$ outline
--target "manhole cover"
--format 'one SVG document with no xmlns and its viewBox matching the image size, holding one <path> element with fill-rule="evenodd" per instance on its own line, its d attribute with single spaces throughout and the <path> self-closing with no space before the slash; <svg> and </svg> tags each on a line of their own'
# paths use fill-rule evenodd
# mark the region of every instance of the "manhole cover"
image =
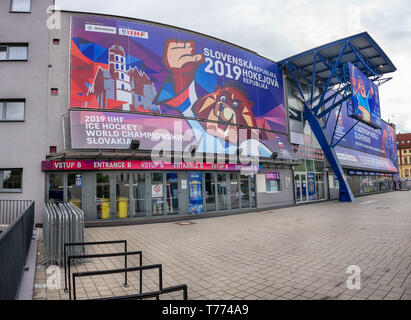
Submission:
<svg viewBox="0 0 411 320">
<path fill-rule="evenodd" d="M 188 225 L 197 224 L 195 222 L 189 221 L 185 221 L 181 222 L 177 222 L 176 224 L 181 225 Z"/>
</svg>

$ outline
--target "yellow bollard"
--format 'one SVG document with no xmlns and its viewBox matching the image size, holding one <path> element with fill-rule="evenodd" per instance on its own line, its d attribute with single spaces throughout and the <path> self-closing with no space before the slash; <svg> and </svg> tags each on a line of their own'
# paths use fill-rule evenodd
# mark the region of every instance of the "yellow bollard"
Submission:
<svg viewBox="0 0 411 320">
<path fill-rule="evenodd" d="M 128 197 L 119 197 L 117 201 L 117 217 L 120 218 L 127 218 L 128 212 Z"/>
<path fill-rule="evenodd" d="M 76 206 L 79 208 L 81 208 L 80 205 L 80 199 L 76 199 L 74 198 L 69 201 L 71 202 Z"/>
<path fill-rule="evenodd" d="M 105 198 L 101 198 L 101 218 L 104 219 L 109 219 L 110 217 L 110 203 L 109 199 Z"/>
</svg>

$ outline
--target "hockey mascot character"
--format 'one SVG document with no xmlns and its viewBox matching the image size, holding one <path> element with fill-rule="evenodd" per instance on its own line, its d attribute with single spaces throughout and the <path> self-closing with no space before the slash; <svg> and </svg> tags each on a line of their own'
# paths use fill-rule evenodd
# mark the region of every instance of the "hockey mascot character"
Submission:
<svg viewBox="0 0 411 320">
<path fill-rule="evenodd" d="M 168 78 L 156 97 L 156 103 L 166 105 L 180 112 L 183 116 L 196 119 L 187 120 L 193 131 L 197 146 L 196 151 L 204 153 L 223 153 L 232 154 L 237 151 L 237 142 L 244 155 L 268 157 L 272 156 L 272 151 L 259 141 L 258 132 L 251 130 L 248 135 L 239 134 L 237 126 L 256 127 L 256 123 L 252 111 L 254 103 L 248 99 L 247 94 L 234 81 L 225 83 L 221 86 L 217 85 L 212 93 L 205 91 L 195 80 L 195 75 L 198 67 L 204 63 L 204 55 L 195 53 L 195 41 L 167 40 L 164 47 L 163 62 L 169 72 Z M 198 92 L 205 92 L 205 93 L 198 99 Z M 202 121 L 198 119 L 208 120 L 210 121 Z"/>
</svg>

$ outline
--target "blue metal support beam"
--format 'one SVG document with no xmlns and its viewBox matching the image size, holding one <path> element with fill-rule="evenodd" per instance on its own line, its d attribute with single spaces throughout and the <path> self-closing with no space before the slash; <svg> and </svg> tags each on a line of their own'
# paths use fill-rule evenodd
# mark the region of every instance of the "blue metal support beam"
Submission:
<svg viewBox="0 0 411 320">
<path fill-rule="evenodd" d="M 339 200 L 343 202 L 355 202 L 355 199 L 347 180 L 347 178 L 340 164 L 334 148 L 330 146 L 330 142 L 328 140 L 326 131 L 322 128 L 318 120 L 313 112 L 305 104 L 305 116 L 311 127 L 327 159 L 331 165 L 333 169 L 334 173 L 337 177 L 340 183 L 339 196 Z"/>
<path fill-rule="evenodd" d="M 348 94 L 350 95 L 346 95 L 335 103 L 329 107 L 319 114 L 317 116 L 318 118 L 322 118 L 334 109 L 339 105 L 345 101 L 351 98 L 352 98 L 352 94 Z"/>
<path fill-rule="evenodd" d="M 314 114 L 317 114 L 318 111 L 321 106 L 322 106 L 324 98 L 329 86 L 332 79 L 333 78 L 337 68 L 340 63 L 341 58 L 349 42 L 347 41 L 346 41 L 341 51 L 337 60 L 334 65 L 328 80 L 323 90 L 324 90 L 319 102 L 317 106 L 314 108 L 313 109 Z"/>
<path fill-rule="evenodd" d="M 295 93 L 296 97 L 303 103 L 305 120 L 307 120 L 315 136 L 340 183 L 340 201 L 355 201 L 353 194 L 336 153 L 335 148 L 358 123 L 358 121 L 334 143 L 338 121 L 342 109 L 346 104 L 349 108 L 349 101 L 352 97 L 349 75 L 345 64 L 349 61 L 354 64 L 376 84 L 380 85 L 391 79 L 379 79 L 383 76 L 379 73 L 384 69 L 384 73 L 395 71 L 395 67 L 381 49 L 367 33 L 361 33 L 302 53 L 286 59 L 281 62 L 280 69 L 286 68 L 291 76 L 299 93 Z M 303 80 L 307 85 L 311 85 L 311 89 L 307 98 L 305 97 L 300 84 L 299 80 Z M 335 123 L 329 124 L 330 115 L 339 108 Z M 327 125 L 333 127 L 331 141 L 327 131 Z M 384 60 L 379 64 L 375 64 L 375 57 Z M 316 88 L 321 92 L 314 97 Z M 312 63 L 308 64 L 307 59 L 312 59 Z M 368 49 L 373 48 L 378 55 Z M 384 64 L 384 68 L 379 67 Z"/>
</svg>

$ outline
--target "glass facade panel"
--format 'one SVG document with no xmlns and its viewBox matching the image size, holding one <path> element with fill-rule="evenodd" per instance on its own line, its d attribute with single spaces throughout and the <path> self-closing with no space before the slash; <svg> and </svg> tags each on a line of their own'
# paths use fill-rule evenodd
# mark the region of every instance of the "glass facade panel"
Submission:
<svg viewBox="0 0 411 320">
<path fill-rule="evenodd" d="M 215 211 L 216 209 L 215 185 L 214 173 L 210 172 L 206 172 L 204 176 L 205 176 L 205 191 L 206 207 L 206 211 Z"/>
<path fill-rule="evenodd" d="M 64 174 L 62 173 L 50 173 L 49 176 L 49 185 L 48 198 L 50 202 L 55 202 L 59 203 L 64 201 Z"/>
<path fill-rule="evenodd" d="M 230 189 L 231 207 L 232 209 L 236 209 L 240 207 L 239 195 L 238 184 L 238 180 L 239 174 L 237 173 L 230 173 Z"/>
<path fill-rule="evenodd" d="M 129 217 L 129 190 L 130 192 L 129 174 L 127 173 L 117 173 L 116 176 L 116 204 L 117 218 L 125 218 Z"/>
<path fill-rule="evenodd" d="M 152 182 L 151 180 L 152 187 L 151 194 L 152 198 L 151 202 L 152 208 L 152 215 L 155 216 L 164 215 L 164 184 L 163 179 L 164 173 L 162 172 L 153 172 L 152 174 L 151 172 L 151 176 Z"/>
<path fill-rule="evenodd" d="M 69 173 L 67 176 L 67 201 L 71 202 L 81 209 L 82 207 L 82 174 L 80 173 Z"/>
<path fill-rule="evenodd" d="M 97 219 L 109 219 L 111 215 L 110 202 L 110 178 L 108 174 L 97 173 L 96 178 L 96 201 L 97 215 Z"/>
<path fill-rule="evenodd" d="M 179 213 L 178 198 L 178 174 L 176 173 L 166 173 L 166 181 L 167 203 L 167 214 L 170 215 L 177 214 Z"/>
<path fill-rule="evenodd" d="M 227 177 L 226 173 L 217 173 L 217 187 L 218 205 L 218 209 L 220 210 L 224 210 L 228 209 L 228 184 Z"/>
<path fill-rule="evenodd" d="M 146 216 L 146 184 L 145 173 L 133 173 L 133 183 L 132 188 L 133 192 L 132 192 L 134 204 L 134 216 Z"/>
<path fill-rule="evenodd" d="M 250 203 L 249 184 L 249 176 L 245 175 L 241 175 L 240 178 L 240 188 L 241 202 L 241 206 L 242 208 L 246 208 L 250 207 Z"/>
</svg>

